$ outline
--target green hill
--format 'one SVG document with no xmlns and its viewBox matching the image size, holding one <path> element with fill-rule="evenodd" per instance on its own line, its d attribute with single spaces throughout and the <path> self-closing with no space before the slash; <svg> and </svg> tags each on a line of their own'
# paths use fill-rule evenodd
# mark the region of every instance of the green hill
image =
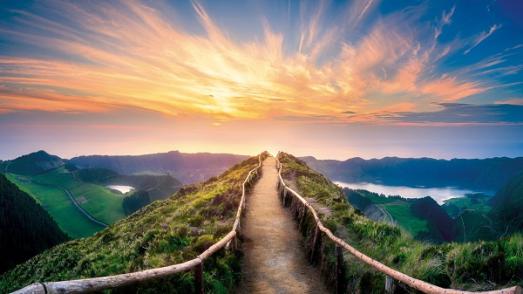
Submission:
<svg viewBox="0 0 523 294">
<path fill-rule="evenodd" d="M 376 222 L 368 219 L 350 205 L 341 189 L 322 175 L 312 170 L 302 161 L 288 154 L 280 153 L 280 159 L 283 165 L 282 177 L 302 195 L 313 202 L 324 224 L 336 234 L 364 253 L 406 274 L 443 287 L 451 287 L 459 289 L 482 290 L 497 288 L 523 283 L 523 237 L 520 233 L 489 242 L 449 243 L 438 245 L 424 243 L 416 240 L 398 228 L 383 222 Z M 349 254 L 344 254 L 346 260 L 345 279 L 349 292 L 378 293 L 383 292 L 384 276 L 365 265 Z M 320 261 L 322 271 L 327 281 L 332 282 L 335 263 L 334 247 L 332 242 L 322 242 Z M 311 244 L 315 228 L 315 224 L 309 216 L 303 225 L 302 232 L 306 239 L 304 244 Z"/>
<path fill-rule="evenodd" d="M 351 205 L 361 211 L 364 215 L 373 220 L 386 222 L 397 225 L 406 231 L 416 239 L 429 241 L 438 243 L 446 241 L 452 241 L 455 237 L 455 226 L 454 222 L 440 206 L 431 198 L 427 197 L 416 199 L 408 199 L 397 196 L 386 196 L 364 190 L 354 190 L 346 188 L 343 191 Z"/>
<path fill-rule="evenodd" d="M 103 168 L 88 168 L 86 169 L 77 169 L 75 173 L 79 179 L 85 182 L 104 185 L 124 185 L 133 187 L 135 190 L 147 192 L 152 200 L 159 200 L 164 199 L 170 196 L 182 186 L 181 182 L 169 174 L 161 175 L 142 174 L 138 175 L 121 175 L 111 170 Z"/>
<path fill-rule="evenodd" d="M 219 176 L 204 183 L 183 188 L 173 196 L 165 200 L 156 201 L 133 214 L 91 237 L 68 242 L 55 247 L 19 265 L 0 277 L 0 293 L 9 292 L 27 285 L 35 281 L 47 281 L 99 276 L 128 272 L 169 265 L 192 259 L 226 234 L 231 230 L 236 210 L 241 197 L 241 185 L 250 170 L 257 166 L 259 158 L 253 157 L 235 166 Z M 238 277 L 239 265 L 237 255 L 230 253 L 222 252 L 207 260 L 205 266 L 205 286 L 209 291 L 223 293 L 232 287 Z M 131 291 L 149 290 L 153 292 L 172 293 L 184 293 L 193 292 L 193 275 L 189 272 L 158 281 L 139 285 Z"/>
<path fill-rule="evenodd" d="M 498 223 L 502 232 L 507 233 L 523 230 L 523 172 L 513 178 L 501 189 L 497 193 L 490 201 L 492 208 L 491 215 Z"/>
<path fill-rule="evenodd" d="M 57 225 L 45 210 L 33 199 L 28 195 L 18 189 L 16 185 L 8 181 L 4 175 L 0 174 L 0 273 L 5 271 L 35 255 L 55 245 L 68 240 L 68 237 L 61 231 Z"/>
<path fill-rule="evenodd" d="M 111 224 L 125 216 L 122 205 L 123 200 L 123 196 L 103 186 L 84 182 L 75 177 L 75 175 L 62 166 L 34 176 L 26 176 L 10 173 L 5 175 L 21 189 L 37 200 L 49 213 L 58 224 L 63 231 L 74 238 L 89 236 L 103 228 L 104 227 L 90 220 L 76 207 L 71 198 L 73 198 L 81 208 L 98 220 L 107 224 Z"/>
<path fill-rule="evenodd" d="M 59 167 L 64 165 L 64 161 L 57 156 L 48 154 L 47 152 L 41 150 L 36 152 L 25 155 L 17 158 L 11 161 L 6 162 L 4 170 L 6 172 L 13 173 L 21 175 L 36 175 Z"/>
<path fill-rule="evenodd" d="M 169 175 L 121 175 L 113 171 L 105 169 L 79 169 L 70 162 L 64 164 L 64 160 L 43 151 L 38 151 L 4 163 L 8 172 L 6 176 L 22 190 L 34 198 L 47 210 L 63 231 L 74 238 L 90 236 L 104 228 L 104 224 L 111 224 L 125 217 L 127 212 L 137 208 L 136 203 L 143 205 L 155 200 L 167 198 L 181 187 L 181 182 Z M 138 192 L 146 192 L 150 199 L 146 203 L 142 201 L 137 202 L 130 199 L 133 209 L 124 208 L 124 200 L 127 196 L 106 186 L 111 184 L 132 186 Z M 90 220 L 92 216 L 96 221 Z"/>
</svg>

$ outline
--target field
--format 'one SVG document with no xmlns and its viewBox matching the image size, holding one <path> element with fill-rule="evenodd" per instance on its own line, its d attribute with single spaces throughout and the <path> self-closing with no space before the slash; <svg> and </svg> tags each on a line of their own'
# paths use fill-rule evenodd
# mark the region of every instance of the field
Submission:
<svg viewBox="0 0 523 294">
<path fill-rule="evenodd" d="M 429 229 L 427 221 L 419 218 L 412 213 L 411 206 L 409 202 L 403 201 L 397 201 L 386 204 L 379 205 L 388 212 L 397 223 L 410 234 L 414 237 L 423 232 L 429 232 Z"/>
<path fill-rule="evenodd" d="M 490 196 L 481 194 L 469 194 L 465 197 L 459 198 L 453 198 L 446 201 L 442 207 L 445 209 L 450 216 L 454 218 L 459 216 L 463 212 L 466 210 L 472 210 L 486 214 L 492 209 L 488 203 L 489 198 L 490 200 Z"/>
<path fill-rule="evenodd" d="M 23 176 L 12 174 L 7 174 L 7 177 L 24 191 L 33 197 L 46 209 L 59 225 L 61 229 L 73 238 L 77 238 L 89 236 L 103 228 L 92 222 L 76 208 L 67 195 L 66 190 L 70 191 L 81 207 L 98 220 L 108 224 L 112 224 L 125 216 L 122 206 L 123 196 L 104 187 L 98 185 L 85 183 L 75 178 L 74 175 L 63 168 L 59 168 L 33 177 Z"/>
</svg>

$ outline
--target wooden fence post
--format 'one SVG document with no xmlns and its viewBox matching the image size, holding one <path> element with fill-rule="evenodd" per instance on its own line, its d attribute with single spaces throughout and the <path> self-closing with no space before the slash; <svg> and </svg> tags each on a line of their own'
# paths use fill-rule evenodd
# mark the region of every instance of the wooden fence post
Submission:
<svg viewBox="0 0 523 294">
<path fill-rule="evenodd" d="M 203 269 L 203 260 L 201 263 L 194 267 L 194 275 L 195 289 L 195 293 L 203 294 L 204 292 L 204 288 Z"/>
<path fill-rule="evenodd" d="M 302 205 L 302 209 L 300 211 L 300 218 L 299 229 L 301 230 L 303 227 L 306 216 L 307 211 L 307 207 L 304 205 Z"/>
<path fill-rule="evenodd" d="M 315 231 L 311 248 L 311 252 L 310 259 L 311 263 L 314 263 L 315 255 L 319 248 L 320 242 L 320 231 L 318 225 L 316 225 Z"/>
<path fill-rule="evenodd" d="M 395 288 L 396 288 L 395 282 L 393 278 L 387 275 L 385 277 L 385 292 L 391 294 L 392 294 L 395 292 Z"/>
<path fill-rule="evenodd" d="M 345 286 L 344 267 L 343 252 L 342 247 L 336 244 L 335 246 L 336 262 L 336 293 L 340 294 L 345 292 Z"/>
</svg>

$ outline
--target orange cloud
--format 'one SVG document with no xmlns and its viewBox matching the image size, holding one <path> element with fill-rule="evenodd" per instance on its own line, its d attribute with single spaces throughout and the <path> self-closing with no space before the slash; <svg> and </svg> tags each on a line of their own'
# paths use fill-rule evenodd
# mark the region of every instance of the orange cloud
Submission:
<svg viewBox="0 0 523 294">
<path fill-rule="evenodd" d="M 413 33 L 406 33 L 408 25 L 401 22 L 398 15 L 387 18 L 375 24 L 367 35 L 354 43 L 347 43 L 342 39 L 344 33 L 357 27 L 379 1 L 357 1 L 347 9 L 346 22 L 337 27 L 322 28 L 321 21 L 325 3 L 321 1 L 320 8 L 303 27 L 297 52 L 289 53 L 284 50 L 285 35 L 272 30 L 265 22 L 263 40 L 240 42 L 232 40 L 213 20 L 201 4 L 193 2 L 194 9 L 206 35 L 191 34 L 167 21 L 159 11 L 140 2 L 130 1 L 119 2 L 125 9 L 104 2 L 94 9 L 87 9 L 78 3 L 63 3 L 58 9 L 77 26 L 68 26 L 30 13 L 20 12 L 23 26 L 3 31 L 27 42 L 44 47 L 68 57 L 61 59 L 26 57 L 0 57 L 0 109 L 60 111 L 101 111 L 123 106 L 142 108 L 176 116 L 206 116 L 219 121 L 234 119 L 260 119 L 283 116 L 312 117 L 325 117 L 335 121 L 373 120 L 377 113 L 390 113 L 409 110 L 425 105 L 427 100 L 436 97 L 444 101 L 454 101 L 488 90 L 477 81 L 460 81 L 452 75 L 437 79 L 422 78 L 428 70 L 434 46 L 421 49 Z M 371 102 L 375 93 L 382 95 L 401 93 L 423 98 L 419 102 L 405 101 L 390 101 L 383 105 Z M 342 47 L 325 62 L 318 62 L 318 58 L 334 45 Z M 26 27 L 43 29 L 49 34 L 34 34 L 22 29 Z M 344 112 L 348 110 L 361 114 L 350 120 Z M 81 32 L 74 27 L 86 28 Z"/>
</svg>

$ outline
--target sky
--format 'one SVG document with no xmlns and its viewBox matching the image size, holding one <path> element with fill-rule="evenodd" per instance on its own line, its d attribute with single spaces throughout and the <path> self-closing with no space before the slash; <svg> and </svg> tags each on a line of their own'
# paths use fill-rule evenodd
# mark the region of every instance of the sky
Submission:
<svg viewBox="0 0 523 294">
<path fill-rule="evenodd" d="M 321 158 L 344 159 L 357 156 L 368 158 L 389 156 L 451 158 L 481 158 L 499 156 L 523 156 L 523 1 L 514 0 L 410 1 L 361 0 L 357 1 L 117 1 L 4 1 L 0 2 L 0 159 L 9 159 L 40 149 L 65 157 L 90 154 L 139 154 L 177 150 L 188 152 L 226 152 L 244 154 L 282 150 L 298 155 L 311 155 Z"/>
</svg>

